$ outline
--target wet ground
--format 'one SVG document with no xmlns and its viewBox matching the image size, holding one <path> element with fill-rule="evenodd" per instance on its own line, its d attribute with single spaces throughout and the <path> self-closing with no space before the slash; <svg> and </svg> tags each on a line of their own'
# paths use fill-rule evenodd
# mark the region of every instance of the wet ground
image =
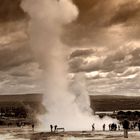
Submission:
<svg viewBox="0 0 140 140">
<path fill-rule="evenodd" d="M 123 138 L 123 131 L 108 131 L 102 132 L 104 131 L 86 132 L 87 131 L 81 132 L 61 132 L 57 133 L 39 132 L 34 132 L 29 128 L 0 128 L 0 140 L 126 140 L 124 139 L 131 140 L 140 140 L 140 132 L 138 131 L 133 131 L 129 132 L 129 138 Z"/>
<path fill-rule="evenodd" d="M 35 134 L 33 135 L 31 140 L 124 140 L 127 138 L 123 138 L 123 131 L 115 131 L 117 132 L 111 131 L 113 132 L 109 131 L 104 132 L 102 131 L 98 131 L 94 132 L 69 132 L 56 134 L 52 135 L 50 133 L 46 134 L 48 133 L 41 133 Z M 134 132 L 129 132 L 129 138 L 126 139 L 128 140 L 140 140 L 140 132 L 136 131 L 132 131 Z"/>
</svg>

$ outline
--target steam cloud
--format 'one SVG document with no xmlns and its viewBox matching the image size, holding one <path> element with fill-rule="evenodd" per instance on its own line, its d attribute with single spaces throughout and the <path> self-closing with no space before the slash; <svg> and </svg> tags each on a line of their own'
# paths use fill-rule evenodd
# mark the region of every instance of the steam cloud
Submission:
<svg viewBox="0 0 140 140">
<path fill-rule="evenodd" d="M 34 52 L 35 56 L 44 70 L 44 80 L 46 88 L 46 93 L 44 96 L 44 103 L 47 109 L 46 115 L 40 117 L 44 129 L 49 130 L 50 124 L 56 124 L 60 127 L 64 127 L 68 130 L 87 130 L 91 129 L 92 122 L 97 122 L 95 128 L 100 129 L 102 125 L 97 117 L 92 117 L 92 112 L 89 106 L 89 102 L 88 95 L 84 88 L 84 80 L 81 78 L 82 84 L 80 84 L 77 82 L 81 76 L 77 76 L 73 88 L 73 92 L 69 90 L 68 86 L 69 84 L 67 78 L 67 68 L 66 57 L 68 54 L 66 45 L 63 44 L 61 40 L 61 35 L 64 30 L 63 26 L 71 22 L 76 19 L 78 15 L 78 11 L 77 7 L 73 4 L 71 0 L 23 0 L 22 3 L 22 9 L 30 15 L 31 19 L 29 25 L 30 43 Z M 105 118 L 103 123 L 113 121 L 108 118 Z"/>
</svg>

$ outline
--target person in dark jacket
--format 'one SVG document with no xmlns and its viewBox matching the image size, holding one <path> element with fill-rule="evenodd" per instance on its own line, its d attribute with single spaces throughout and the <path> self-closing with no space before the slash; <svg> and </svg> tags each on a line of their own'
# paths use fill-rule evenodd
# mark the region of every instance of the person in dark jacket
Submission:
<svg viewBox="0 0 140 140">
<path fill-rule="evenodd" d="M 32 123 L 32 130 L 34 133 L 34 127 L 35 127 L 34 123 Z"/>
<path fill-rule="evenodd" d="M 92 131 L 96 130 L 95 129 L 95 124 L 93 122 L 92 127 Z"/>
<path fill-rule="evenodd" d="M 103 131 L 105 131 L 105 126 L 107 125 L 103 124 Z"/>
<path fill-rule="evenodd" d="M 54 128 L 54 132 L 57 132 L 57 125 L 55 125 Z"/>
<path fill-rule="evenodd" d="M 51 132 L 53 132 L 53 125 L 50 125 Z"/>
<path fill-rule="evenodd" d="M 140 132 L 140 119 L 138 122 L 138 128 Z"/>
<path fill-rule="evenodd" d="M 124 138 L 128 138 L 128 132 L 129 126 L 129 122 L 126 118 L 123 122 L 124 135 Z"/>
</svg>

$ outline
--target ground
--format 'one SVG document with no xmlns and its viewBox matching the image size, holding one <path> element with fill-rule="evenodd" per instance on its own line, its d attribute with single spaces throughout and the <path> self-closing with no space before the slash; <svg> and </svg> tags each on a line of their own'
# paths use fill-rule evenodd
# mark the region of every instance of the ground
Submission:
<svg viewBox="0 0 140 140">
<path fill-rule="evenodd" d="M 140 132 L 138 131 L 133 131 L 129 132 L 129 138 L 123 138 L 123 131 L 108 131 L 102 132 L 104 131 L 86 132 L 87 131 L 81 132 L 60 132 L 56 134 L 57 133 L 41 132 L 33 132 L 29 127 L 27 128 L 0 128 L 0 140 L 126 140 L 124 139 L 131 140 L 140 140 Z"/>
</svg>

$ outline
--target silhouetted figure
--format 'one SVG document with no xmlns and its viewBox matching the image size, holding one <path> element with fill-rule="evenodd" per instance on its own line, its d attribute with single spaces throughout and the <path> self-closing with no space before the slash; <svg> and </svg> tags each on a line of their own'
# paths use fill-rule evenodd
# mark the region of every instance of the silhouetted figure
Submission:
<svg viewBox="0 0 140 140">
<path fill-rule="evenodd" d="M 130 128 L 132 131 L 134 128 L 134 123 L 131 123 Z"/>
<path fill-rule="evenodd" d="M 117 129 L 117 124 L 113 123 L 111 125 L 111 131 L 116 131 Z"/>
<path fill-rule="evenodd" d="M 103 131 L 105 131 L 105 126 L 107 125 L 103 124 Z"/>
<path fill-rule="evenodd" d="M 129 122 L 126 118 L 123 122 L 124 135 L 124 138 L 128 138 L 128 132 L 129 126 Z"/>
<path fill-rule="evenodd" d="M 134 129 L 137 127 L 138 123 L 136 122 L 134 122 Z"/>
<path fill-rule="evenodd" d="M 8 123 L 8 127 L 10 127 L 10 123 Z"/>
<path fill-rule="evenodd" d="M 56 133 L 57 129 L 57 125 L 54 126 L 54 130 Z"/>
<path fill-rule="evenodd" d="M 111 131 L 111 124 L 109 124 L 109 131 Z"/>
<path fill-rule="evenodd" d="M 114 123 L 112 123 L 111 126 L 111 131 L 114 131 Z"/>
<path fill-rule="evenodd" d="M 93 122 L 92 127 L 92 131 L 94 131 L 95 130 L 95 126 Z"/>
<path fill-rule="evenodd" d="M 33 122 L 32 126 L 32 130 L 34 133 L 34 126 L 35 126 Z"/>
<path fill-rule="evenodd" d="M 120 123 L 118 126 L 118 130 L 120 131 Z"/>
<path fill-rule="evenodd" d="M 138 122 L 138 128 L 140 132 L 140 119 Z"/>
<path fill-rule="evenodd" d="M 114 124 L 114 131 L 118 130 L 117 129 L 117 124 Z"/>
<path fill-rule="evenodd" d="M 50 125 L 51 132 L 53 132 L 53 125 Z"/>
</svg>

